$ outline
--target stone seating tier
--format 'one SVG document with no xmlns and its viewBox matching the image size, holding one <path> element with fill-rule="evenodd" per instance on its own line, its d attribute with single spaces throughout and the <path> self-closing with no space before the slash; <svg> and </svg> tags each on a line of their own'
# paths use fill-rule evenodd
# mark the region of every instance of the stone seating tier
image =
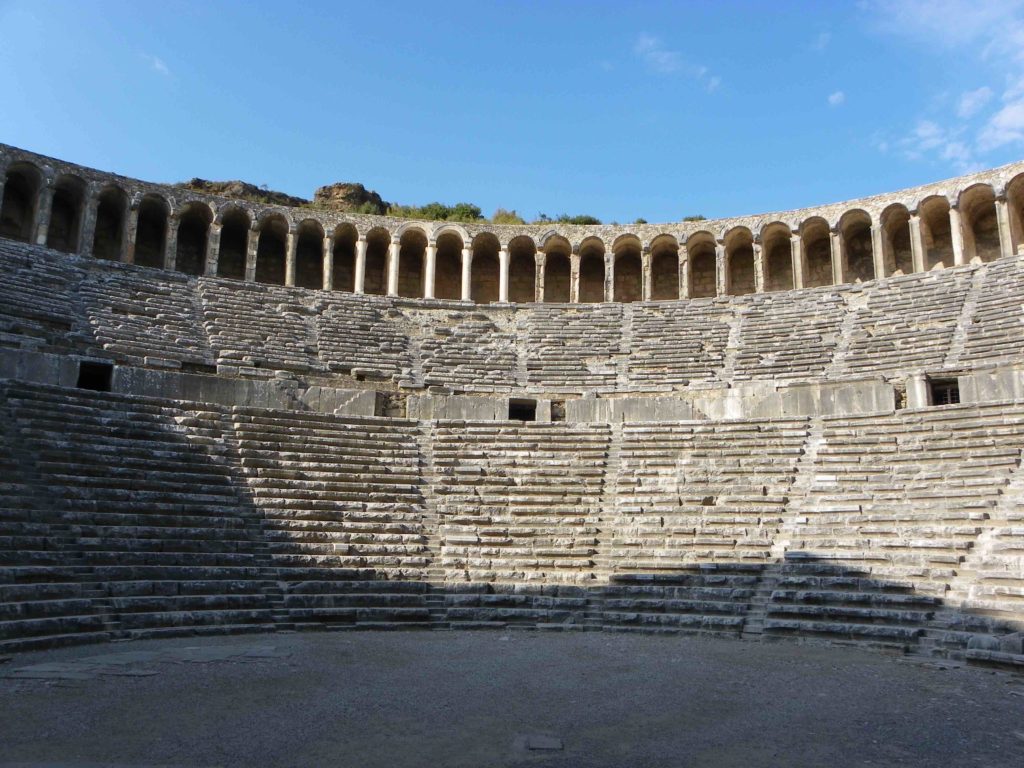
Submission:
<svg viewBox="0 0 1024 768">
<path fill-rule="evenodd" d="M 1019 360 L 1024 314 L 1024 256 L 1007 257 L 993 262 L 896 277 L 872 283 L 735 297 L 627 304 L 464 305 L 310 290 L 211 278 L 189 278 L 176 273 L 78 257 L 0 239 L 0 266 L 6 277 L 0 292 L 0 347 L 104 357 L 133 366 L 177 368 L 256 378 L 282 376 L 335 377 L 342 388 L 351 377 L 384 380 L 414 388 L 436 385 L 469 392 L 655 392 L 757 381 L 827 381 L 868 376 L 900 377 L 912 373 Z"/>
<path fill-rule="evenodd" d="M 976 658 L 1013 658 L 1014 633 L 1024 628 L 1024 479 L 1020 471 L 1024 416 L 1023 404 L 964 405 L 842 418 L 605 424 L 402 420 L 198 404 L 0 381 L 0 650 L 106 638 L 320 627 L 391 627 L 504 626 L 712 633 L 754 638 L 797 637 L 856 642 L 961 658 L 979 635 L 987 636 Z"/>
</svg>

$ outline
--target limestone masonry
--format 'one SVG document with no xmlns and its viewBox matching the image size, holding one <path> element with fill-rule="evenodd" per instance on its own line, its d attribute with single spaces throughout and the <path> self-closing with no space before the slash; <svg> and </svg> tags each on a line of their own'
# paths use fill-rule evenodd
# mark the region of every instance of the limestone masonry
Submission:
<svg viewBox="0 0 1024 768">
<path fill-rule="evenodd" d="M 0 144 L 0 650 L 125 637 L 333 627 L 525 627 L 541 629 L 695 632 L 748 638 L 842 641 L 1020 669 L 1024 654 L 1024 163 L 905 191 L 811 209 L 724 220 L 624 227 L 457 225 L 255 204 L 105 174 Z"/>
</svg>

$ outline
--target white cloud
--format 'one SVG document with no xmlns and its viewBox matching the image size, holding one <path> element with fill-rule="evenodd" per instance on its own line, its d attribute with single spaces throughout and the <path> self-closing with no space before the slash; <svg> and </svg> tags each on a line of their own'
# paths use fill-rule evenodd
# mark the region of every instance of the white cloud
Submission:
<svg viewBox="0 0 1024 768">
<path fill-rule="evenodd" d="M 961 95 L 958 105 L 957 113 L 960 118 L 967 119 L 972 117 L 976 114 L 989 102 L 993 95 L 992 89 L 987 86 L 983 86 L 975 90 L 966 92 Z"/>
<path fill-rule="evenodd" d="M 170 77 L 171 73 L 166 63 L 160 58 L 154 55 L 147 54 L 143 54 L 143 57 L 149 62 L 152 69 L 161 75 Z"/>
<path fill-rule="evenodd" d="M 691 78 L 701 84 L 708 93 L 713 93 L 720 87 L 722 80 L 720 76 L 713 74 L 706 65 L 693 65 L 685 61 L 681 52 L 666 47 L 660 38 L 642 33 L 636 40 L 633 50 L 635 55 L 650 71 L 663 75 L 682 74 Z"/>
<path fill-rule="evenodd" d="M 822 52 L 828 47 L 832 37 L 831 32 L 824 31 L 818 34 L 813 40 L 810 45 L 811 51 Z"/>
<path fill-rule="evenodd" d="M 997 148 L 1016 144 L 1024 146 L 1024 0 L 861 0 L 860 7 L 876 30 L 909 40 L 930 53 L 941 51 L 950 65 L 962 69 L 974 64 L 993 81 L 961 94 L 959 98 L 933 98 L 913 128 L 891 144 L 909 158 L 940 161 L 962 172 L 981 166 L 978 157 Z M 936 72 L 935 82 L 943 81 L 942 72 Z"/>
<path fill-rule="evenodd" d="M 845 94 L 841 89 L 830 94 L 827 98 L 828 105 L 832 107 L 837 107 L 841 105 L 845 102 Z"/>
<path fill-rule="evenodd" d="M 641 35 L 637 40 L 634 46 L 634 52 L 651 70 L 663 74 L 668 74 L 678 71 L 682 65 L 682 58 L 680 53 L 666 48 L 660 39 L 647 35 Z"/>
</svg>

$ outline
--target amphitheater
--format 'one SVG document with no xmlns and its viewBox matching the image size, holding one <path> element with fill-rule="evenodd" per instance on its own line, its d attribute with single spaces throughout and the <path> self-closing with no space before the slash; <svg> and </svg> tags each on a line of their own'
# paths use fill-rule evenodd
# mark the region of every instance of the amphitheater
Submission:
<svg viewBox="0 0 1024 768">
<path fill-rule="evenodd" d="M 714 221 L 628 226 L 450 224 L 262 205 L 127 179 L 0 144 L 0 470 L 0 653 L 98 641 L 315 629 L 525 629 L 652 633 L 799 643 L 801 647 L 851 645 L 919 658 L 1020 671 L 1024 654 L 1024 163 L 899 192 L 817 208 Z"/>
</svg>

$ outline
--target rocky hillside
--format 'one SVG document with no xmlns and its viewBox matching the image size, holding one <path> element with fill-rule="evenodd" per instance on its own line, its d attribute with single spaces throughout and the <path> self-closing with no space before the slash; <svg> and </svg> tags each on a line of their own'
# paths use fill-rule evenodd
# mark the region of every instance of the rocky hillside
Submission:
<svg viewBox="0 0 1024 768">
<path fill-rule="evenodd" d="M 362 184 L 356 183 L 339 182 L 317 189 L 313 201 L 260 187 L 244 181 L 211 181 L 199 178 L 195 178 L 183 183 L 177 186 L 205 193 L 254 202 L 294 207 L 313 205 L 318 208 L 343 212 L 353 212 L 383 214 L 387 212 L 389 205 L 376 191 L 366 189 Z"/>
</svg>

